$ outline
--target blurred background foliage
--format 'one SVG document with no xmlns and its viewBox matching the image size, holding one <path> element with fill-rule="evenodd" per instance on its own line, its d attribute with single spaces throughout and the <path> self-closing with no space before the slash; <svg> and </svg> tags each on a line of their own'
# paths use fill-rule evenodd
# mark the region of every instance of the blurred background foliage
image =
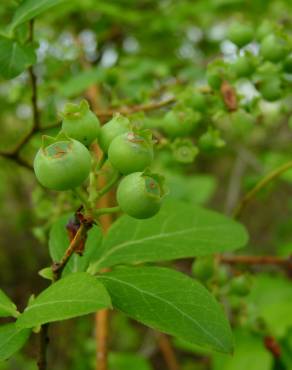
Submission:
<svg viewBox="0 0 292 370">
<path fill-rule="evenodd" d="M 291 34 L 292 1 L 288 0 L 106 0 L 64 0 L 37 19 L 35 26 L 35 38 L 37 61 L 35 68 L 38 79 L 39 102 L 42 133 L 36 133 L 20 152 L 23 162 L 30 165 L 43 133 L 55 134 L 60 118 L 57 113 L 67 101 L 87 97 L 93 86 L 98 110 L 127 105 L 144 104 L 156 98 L 163 99 L 180 94 L 189 86 L 206 86 L 206 65 L 217 57 L 234 60 L 237 48 L 226 37 L 227 28 L 234 19 L 250 23 L 255 29 L 265 20 L 276 22 Z M 164 172 L 168 182 L 171 196 L 193 204 L 202 204 L 230 215 L 242 194 L 249 190 L 263 175 L 291 158 L 291 129 L 287 123 L 291 108 L 292 97 L 291 88 L 284 99 L 273 103 L 263 102 L 255 108 L 260 109 L 261 123 L 243 131 L 232 128 L 225 116 L 217 121 L 226 146 L 214 153 L 200 153 L 194 164 L 182 166 L 174 162 L 166 151 L 159 152 L 157 166 Z M 233 311 L 231 318 L 235 331 L 236 350 L 233 357 L 210 353 L 173 339 L 182 370 L 269 370 L 292 369 L 292 293 L 290 277 L 278 268 L 254 268 L 252 291 L 247 298 L 229 297 Z M 48 193 L 37 185 L 32 171 L 0 156 L 0 274 L 1 288 L 8 293 L 21 308 L 25 305 L 30 291 L 39 292 L 46 284 L 38 274 L 39 269 L 49 263 L 46 240 L 50 224 L 63 212 L 71 210 L 75 200 L 69 195 Z M 242 221 L 247 227 L 251 236 L 249 245 L 241 254 L 270 254 L 289 257 L 292 251 L 291 185 L 292 170 L 259 194 L 242 216 Z M 146 370 L 166 368 L 153 332 L 131 321 L 118 312 L 112 316 L 110 370 Z M 31 95 L 28 72 L 24 72 L 11 80 L 0 79 L 0 152 L 11 153 L 22 141 L 32 126 Z M 55 370 L 68 368 L 72 370 L 93 369 L 95 363 L 94 322 L 91 316 L 54 325 L 54 340 L 51 347 Z M 6 363 L 0 364 L 0 370 L 34 369 L 35 343 L 33 339 L 23 352 Z M 0 6 L 0 33 L 4 34 L 20 1 L 2 0 Z M 150 126 L 157 126 L 168 107 L 150 113 L 133 115 L 132 120 L 146 120 Z M 281 349 L 280 359 L 272 355 L 263 342 L 262 327 L 268 334 L 275 338 Z M 26 40 L 29 28 L 24 24 L 17 28 L 18 37 Z M 190 273 L 189 261 L 178 261 L 177 267 Z M 241 87 L 251 94 L 251 85 Z M 239 267 L 239 271 L 246 271 L 246 267 Z"/>
</svg>

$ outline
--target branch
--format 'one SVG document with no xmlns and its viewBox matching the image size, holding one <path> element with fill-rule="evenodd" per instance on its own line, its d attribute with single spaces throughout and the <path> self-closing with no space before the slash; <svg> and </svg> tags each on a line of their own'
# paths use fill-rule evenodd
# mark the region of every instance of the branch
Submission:
<svg viewBox="0 0 292 370">
<path fill-rule="evenodd" d="M 243 210 L 255 195 L 263 188 L 276 178 L 280 176 L 283 173 L 291 168 L 292 168 L 292 161 L 291 161 L 282 165 L 266 175 L 263 179 L 258 182 L 253 189 L 252 189 L 244 196 L 235 209 L 233 213 L 233 218 L 238 218 L 241 214 Z"/>
<path fill-rule="evenodd" d="M 40 340 L 39 357 L 37 364 L 39 370 L 46 370 L 47 368 L 47 355 L 46 357 L 47 351 L 47 347 L 49 342 L 49 338 L 48 333 L 49 324 L 43 324 L 41 328 L 40 336 Z"/>
<path fill-rule="evenodd" d="M 292 271 L 292 256 L 286 258 L 274 256 L 257 256 L 239 255 L 235 256 L 220 255 L 218 258 L 219 262 L 231 265 L 243 264 L 252 265 L 274 265 L 286 268 L 290 270 L 291 269 Z"/>
<path fill-rule="evenodd" d="M 159 109 L 170 104 L 175 102 L 175 97 L 171 97 L 169 98 L 161 101 L 148 103 L 149 104 L 143 104 L 130 106 L 126 106 L 118 108 L 115 108 L 107 110 L 97 110 L 95 111 L 96 115 L 100 118 L 105 118 L 110 117 L 114 114 L 116 113 L 120 113 L 126 115 L 128 115 L 137 112 L 143 111 L 145 112 L 154 110 Z"/>
<path fill-rule="evenodd" d="M 70 258 L 74 252 L 79 249 L 80 244 L 86 239 L 87 233 L 92 224 L 88 222 L 83 222 L 79 227 L 75 235 L 60 262 L 57 262 L 53 263 L 52 268 L 53 273 L 54 277 L 54 281 L 57 281 L 61 276 L 62 272 L 66 266 L 70 259 Z"/>
<path fill-rule="evenodd" d="M 32 169 L 32 166 L 20 157 L 20 152 L 26 143 L 27 144 L 32 137 L 40 128 L 40 121 L 38 107 L 37 79 L 34 70 L 33 66 L 28 67 L 28 72 L 30 77 L 30 81 L 32 93 L 31 98 L 32 113 L 33 117 L 31 128 L 28 133 L 24 136 L 12 153 L 0 152 L 0 155 L 3 157 L 14 161 L 20 165 L 28 169 Z M 29 34 L 27 42 L 32 44 L 34 37 L 34 20 L 29 21 Z"/>
<path fill-rule="evenodd" d="M 104 187 L 99 191 L 98 192 L 98 198 L 102 197 L 105 194 L 118 182 L 120 178 L 120 174 L 118 173 L 116 173 Z"/>
<path fill-rule="evenodd" d="M 75 235 L 60 262 L 52 265 L 53 276 L 54 276 L 53 283 L 60 279 L 62 272 L 66 266 L 69 261 L 72 254 L 80 249 L 80 244 L 82 244 L 86 238 L 88 231 L 92 224 L 84 219 L 81 223 Z M 40 336 L 39 353 L 39 358 L 37 364 L 39 370 L 47 370 L 47 347 L 49 342 L 49 338 L 48 334 L 49 324 L 45 324 L 41 326 Z"/>
<path fill-rule="evenodd" d="M 37 131 L 40 126 L 40 123 L 38 107 L 38 99 L 37 82 L 37 78 L 35 74 L 33 66 L 28 67 L 28 73 L 29 71 L 31 85 L 32 93 L 31 99 L 33 116 L 33 131 Z M 29 23 L 29 34 L 28 43 L 32 43 L 34 39 L 34 21 L 32 18 Z"/>
<path fill-rule="evenodd" d="M 96 327 L 96 334 L 97 342 L 98 342 L 96 355 L 97 357 L 97 370 L 108 370 L 107 358 L 108 356 L 108 345 L 107 347 L 108 337 L 109 315 L 109 311 L 108 309 L 104 309 L 97 312 Z"/>
<path fill-rule="evenodd" d="M 158 344 L 159 346 L 165 361 L 167 365 L 169 370 L 180 370 L 180 368 L 177 360 L 176 355 L 173 349 L 168 336 L 162 333 L 158 333 Z"/>
<path fill-rule="evenodd" d="M 0 156 L 9 160 L 13 161 L 19 165 L 20 166 L 26 168 L 30 170 L 32 170 L 32 166 L 22 158 L 19 155 L 19 153 L 12 153 L 0 152 Z"/>
<path fill-rule="evenodd" d="M 37 103 L 37 80 L 32 65 L 29 69 L 32 91 L 32 100 L 33 122 L 31 129 L 25 137 L 24 137 L 13 151 L 12 153 L 0 152 L 0 156 L 14 161 L 19 164 L 19 165 L 31 170 L 32 166 L 20 157 L 19 153 L 25 144 L 27 144 L 32 137 L 36 132 L 41 131 L 39 113 Z M 143 112 L 159 109 L 172 103 L 175 102 L 175 98 L 172 97 L 165 100 L 158 102 L 154 102 L 142 105 L 125 106 L 120 108 L 105 110 L 104 111 L 94 110 L 97 116 L 102 119 L 109 117 L 116 113 L 120 113 L 126 115 L 141 111 L 145 111 Z M 58 122 L 44 129 L 45 130 L 51 128 L 57 127 L 62 123 Z"/>
</svg>

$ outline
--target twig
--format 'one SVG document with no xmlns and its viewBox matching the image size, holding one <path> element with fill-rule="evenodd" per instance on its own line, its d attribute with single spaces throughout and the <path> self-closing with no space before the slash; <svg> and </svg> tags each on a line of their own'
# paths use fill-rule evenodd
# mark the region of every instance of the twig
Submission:
<svg viewBox="0 0 292 370">
<path fill-rule="evenodd" d="M 137 112 L 143 111 L 145 112 L 154 110 L 159 109 L 170 104 L 175 102 L 175 97 L 171 97 L 169 98 L 161 101 L 153 102 L 146 104 L 127 106 L 105 110 L 96 110 L 95 112 L 97 116 L 101 118 L 106 117 L 104 118 L 109 117 L 116 113 L 120 113 L 126 115 L 128 115 Z"/>
<path fill-rule="evenodd" d="M 41 328 L 40 336 L 39 339 L 40 339 L 39 346 L 39 358 L 37 364 L 39 370 L 46 370 L 47 368 L 47 346 L 49 342 L 49 338 L 48 333 L 49 324 L 43 324 Z"/>
<path fill-rule="evenodd" d="M 32 166 L 30 165 L 20 157 L 20 153 L 21 149 L 25 146 L 36 132 L 39 131 L 40 125 L 40 121 L 38 107 L 37 79 L 34 70 L 33 66 L 28 67 L 28 72 L 30 77 L 30 81 L 32 93 L 31 98 L 32 113 L 33 117 L 31 128 L 28 133 L 24 136 L 12 153 L 0 152 L 0 155 L 3 157 L 14 161 L 25 168 L 32 169 Z M 29 21 L 29 34 L 27 42 L 32 44 L 34 37 L 34 20 Z"/>
<path fill-rule="evenodd" d="M 87 232 L 91 225 L 92 224 L 83 221 L 80 226 L 65 253 L 63 257 L 59 263 L 55 263 L 52 265 L 52 269 L 54 277 L 53 281 L 55 282 L 60 279 L 62 272 L 66 266 L 70 259 L 72 255 L 78 248 L 80 244 L 86 237 Z M 37 364 L 39 370 L 47 370 L 47 347 L 49 342 L 49 338 L 48 334 L 49 324 L 42 324 L 39 339 L 40 337 L 39 348 L 39 358 Z"/>
<path fill-rule="evenodd" d="M 117 183 L 120 178 L 120 174 L 118 173 L 116 173 L 110 180 L 98 193 L 98 198 L 102 197 L 105 194 Z"/>
<path fill-rule="evenodd" d="M 33 130 L 37 131 L 40 126 L 40 123 L 38 107 L 38 99 L 37 82 L 37 78 L 34 72 L 34 70 L 33 66 L 29 66 L 28 70 L 30 77 L 31 86 L 32 90 L 32 94 L 31 99 L 33 115 Z M 28 43 L 32 43 L 34 39 L 34 21 L 32 18 L 29 23 L 29 32 Z"/>
<path fill-rule="evenodd" d="M 239 196 L 241 184 L 241 180 L 245 170 L 246 170 L 246 163 L 244 159 L 239 152 L 238 154 L 233 165 L 227 189 L 227 194 L 225 204 L 225 212 L 228 216 L 229 215 L 237 202 Z"/>
<path fill-rule="evenodd" d="M 54 281 L 57 281 L 61 276 L 62 272 L 66 266 L 69 261 L 69 260 L 72 255 L 78 248 L 80 244 L 86 237 L 88 229 L 92 226 L 88 222 L 88 224 L 84 222 L 83 224 L 82 222 L 74 237 L 66 251 L 60 262 L 56 262 L 52 265 L 52 269 L 54 277 Z"/>
<path fill-rule="evenodd" d="M 108 214 L 116 213 L 121 211 L 121 208 L 118 206 L 113 207 L 101 208 L 100 208 L 96 211 L 94 213 L 94 217 L 98 217 L 103 215 Z"/>
<path fill-rule="evenodd" d="M 97 349 L 96 353 L 97 357 L 97 370 L 107 370 L 108 368 L 107 360 L 108 352 L 108 348 L 107 344 L 108 340 L 108 336 L 109 314 L 109 310 L 105 309 L 98 311 L 96 318 L 96 327 Z"/>
<path fill-rule="evenodd" d="M 276 178 L 280 176 L 283 173 L 291 168 L 292 168 L 292 161 L 291 161 L 282 165 L 266 175 L 265 177 L 256 184 L 254 188 L 249 191 L 241 200 L 238 205 L 235 209 L 233 213 L 233 218 L 238 218 L 241 214 L 243 210 L 255 195 L 263 188 Z"/>
<path fill-rule="evenodd" d="M 169 370 L 180 370 L 180 369 L 175 353 L 169 340 L 168 336 L 162 333 L 158 333 L 158 344 Z"/>
<path fill-rule="evenodd" d="M 32 170 L 32 166 L 28 163 L 22 158 L 17 154 L 19 153 L 12 153 L 0 152 L 0 156 L 7 159 L 12 161 L 14 162 L 20 166 L 26 168 L 30 170 Z"/>
<path fill-rule="evenodd" d="M 274 256 L 260 256 L 240 255 L 221 255 L 217 257 L 220 263 L 223 263 L 233 265 L 241 264 L 254 265 L 275 265 L 289 269 L 292 269 L 292 258 L 291 256 L 287 258 L 280 257 Z"/>
<path fill-rule="evenodd" d="M 28 74 L 29 72 L 32 93 L 31 100 L 33 119 L 33 123 L 29 132 L 21 141 L 15 149 L 14 152 L 6 157 L 12 159 L 20 164 L 25 166 L 31 168 L 20 156 L 20 152 L 24 145 L 30 140 L 34 133 L 38 131 L 40 125 L 39 118 L 38 105 L 37 82 L 37 78 L 34 72 L 33 66 L 28 67 Z M 39 358 L 37 363 L 39 370 L 47 370 L 47 347 L 49 342 L 49 338 L 48 334 L 49 324 L 42 324 L 40 334 L 39 354 Z M 32 44 L 34 37 L 34 20 L 32 19 L 29 23 L 29 31 L 28 42 Z"/>
</svg>

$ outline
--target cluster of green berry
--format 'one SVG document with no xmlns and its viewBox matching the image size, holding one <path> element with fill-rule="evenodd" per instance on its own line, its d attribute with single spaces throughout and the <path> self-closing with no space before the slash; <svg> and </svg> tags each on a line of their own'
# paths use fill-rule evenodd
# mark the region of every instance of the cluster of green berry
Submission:
<svg viewBox="0 0 292 370">
<path fill-rule="evenodd" d="M 201 91 L 193 86 L 184 86 L 183 91 L 175 92 L 176 96 L 175 102 L 170 109 L 168 109 L 162 117 L 155 121 L 150 123 L 163 134 L 163 139 L 161 142 L 161 149 L 170 152 L 174 161 L 183 164 L 187 164 L 192 163 L 200 152 L 209 153 L 213 154 L 219 149 L 224 147 L 225 143 L 220 136 L 220 131 L 210 125 L 211 106 L 214 107 L 214 97 L 210 92 L 210 88 L 205 91 Z"/>
<path fill-rule="evenodd" d="M 219 90 L 224 79 L 231 80 L 242 78 L 249 78 L 264 100 L 273 102 L 280 99 L 291 86 L 290 79 L 286 76 L 292 73 L 292 52 L 291 41 L 288 35 L 281 29 L 266 21 L 255 30 L 251 25 L 235 22 L 229 27 L 227 35 L 228 39 L 238 47 L 239 51 L 237 58 L 233 63 L 226 63 L 221 60 L 209 64 L 207 76 L 208 84 L 215 90 Z M 253 53 L 246 49 L 241 49 L 254 41 L 260 52 Z"/>
<path fill-rule="evenodd" d="M 97 142 L 114 170 L 123 177 L 118 186 L 117 193 L 117 201 L 122 211 L 135 218 L 147 218 L 156 214 L 160 208 L 162 199 L 165 193 L 163 179 L 160 175 L 154 174 L 148 169 L 154 158 L 152 134 L 150 130 L 140 130 L 131 125 L 129 119 L 120 115 L 116 115 L 102 127 L 96 115 L 90 109 L 87 101 L 83 100 L 79 105 L 70 103 L 66 105 L 62 115 L 62 130 L 55 138 L 44 136 L 42 146 L 37 153 L 34 162 L 34 168 L 37 179 L 43 186 L 53 190 L 65 191 L 79 187 L 87 180 L 92 169 L 93 159 L 89 149 L 92 143 Z"/>
<path fill-rule="evenodd" d="M 247 273 L 243 274 L 232 276 L 231 271 L 225 266 L 221 264 L 212 256 L 208 256 L 204 257 L 199 257 L 193 262 L 192 269 L 192 274 L 198 279 L 202 282 L 208 285 L 210 282 L 211 286 L 215 285 L 217 289 L 218 287 L 223 288 L 225 292 L 227 292 L 232 295 L 241 297 L 245 296 L 250 293 L 252 285 L 251 277 Z"/>
<path fill-rule="evenodd" d="M 263 108 L 262 101 L 272 102 L 279 101 L 284 114 L 289 114 L 289 108 L 284 109 L 284 98 L 291 92 L 292 68 L 292 41 L 286 32 L 276 25 L 265 20 L 257 29 L 248 24 L 235 22 L 230 25 L 226 36 L 237 48 L 236 57 L 231 61 L 226 58 L 221 57 L 209 63 L 206 73 L 207 86 L 184 86 L 182 91 L 180 85 L 176 86 L 174 91 L 176 98 L 171 110 L 167 111 L 156 126 L 166 137 L 164 149 L 170 149 L 176 161 L 182 163 L 192 163 L 199 153 L 213 154 L 225 147 L 225 141 L 243 140 L 254 143 L 265 136 L 265 127 L 259 127 L 258 122 L 263 123 L 266 118 Z M 241 89 L 242 83 L 249 82 L 248 98 Z M 288 125 L 292 125 L 292 115 Z"/>
</svg>

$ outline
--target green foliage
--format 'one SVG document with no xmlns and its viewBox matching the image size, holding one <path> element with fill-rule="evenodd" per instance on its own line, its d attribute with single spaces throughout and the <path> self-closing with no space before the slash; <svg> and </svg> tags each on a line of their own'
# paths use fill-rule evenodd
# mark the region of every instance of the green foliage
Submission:
<svg viewBox="0 0 292 370">
<path fill-rule="evenodd" d="M 0 289 L 0 317 L 8 317 L 10 316 L 17 317 L 18 313 L 16 306 L 4 292 Z"/>
<path fill-rule="evenodd" d="M 15 40 L 11 39 L 1 36 L 0 39 L 0 75 L 6 79 L 10 79 L 16 77 L 22 72 L 29 66 L 35 63 L 36 59 L 34 48 L 26 45 L 22 45 Z"/>
<path fill-rule="evenodd" d="M 113 266 L 119 264 L 124 264 L 139 263 L 153 261 L 159 261 L 213 254 L 222 251 L 229 251 L 242 247 L 247 241 L 247 234 L 243 226 L 234 221 L 214 212 L 197 207 L 188 205 L 178 202 L 170 202 L 164 205 L 159 213 L 151 219 L 143 221 L 136 220 L 123 216 L 112 226 L 103 243 L 99 260 L 89 270 L 97 272 L 100 268 Z"/>
<path fill-rule="evenodd" d="M 244 370 L 250 368 L 257 370 L 271 370 L 273 365 L 272 355 L 265 350 L 263 342 L 263 338 L 259 336 L 255 336 L 251 334 L 245 330 L 237 330 L 235 333 L 235 351 L 233 357 L 228 357 L 220 355 L 219 354 L 214 356 L 214 361 L 212 369 L 216 370 Z"/>
<path fill-rule="evenodd" d="M 266 274 L 261 274 L 255 280 L 248 300 L 256 310 L 259 317 L 265 321 L 269 331 L 280 337 L 284 336 L 292 326 L 292 322 L 290 312 L 292 305 L 292 295 L 290 282 L 282 277 L 278 276 L 278 277 Z"/>
<path fill-rule="evenodd" d="M 27 296 L 31 297 L 22 315 L 7 295 L 0 289 L 0 315 L 5 323 L 13 317 L 18 321 L 0 326 L 0 361 L 5 360 L 19 350 L 29 337 L 30 329 L 42 337 L 44 323 L 68 320 L 50 328 L 49 354 L 55 370 L 96 368 L 96 345 L 89 317 L 78 317 L 111 306 L 111 297 L 115 310 L 110 323 L 109 370 L 165 368 L 162 346 L 152 328 L 174 335 L 174 344 L 181 370 L 239 370 L 249 368 L 257 370 L 287 370 L 291 367 L 292 338 L 290 269 L 287 261 L 273 262 L 274 255 L 286 259 L 291 253 L 291 231 L 289 194 L 291 182 L 292 72 L 291 1 L 196 0 L 173 1 L 93 0 L 2 0 L 0 7 L 0 100 L 1 106 L 0 175 L 0 244 L 0 280 L 6 292 L 15 286 L 14 299 L 21 308 Z M 0 366 L 0 370 L 34 369 L 32 349 L 29 344 L 23 352 Z M 237 215 L 251 232 L 251 241 L 248 246 L 246 228 L 228 216 L 239 203 Z M 211 350 L 232 352 L 233 342 L 228 320 L 232 322 L 235 338 L 234 356 L 215 354 Z M 269 255 L 269 264 L 262 266 L 262 257 L 256 254 Z M 281 351 L 280 360 L 270 354 L 279 347 Z M 36 297 L 28 290 L 30 285 L 40 294 Z M 31 280 L 36 270 L 43 279 Z M 217 212 L 197 206 L 206 203 Z M 41 187 L 32 173 L 33 164 Z M 267 338 L 272 339 L 275 349 L 267 344 Z M 233 251 L 245 246 L 238 256 Z"/>
<path fill-rule="evenodd" d="M 24 329 L 18 328 L 14 322 L 9 324 L 5 324 L 0 326 L 0 362 L 6 360 L 14 354 L 15 352 L 19 351 L 28 339 L 31 331 L 30 329 Z"/>
<path fill-rule="evenodd" d="M 69 98 L 77 96 L 91 86 L 95 86 L 93 85 L 100 82 L 104 79 L 104 72 L 101 68 L 97 69 L 92 68 L 92 69 L 81 72 L 72 76 L 62 83 L 59 88 L 59 93 L 67 98 Z"/>
<path fill-rule="evenodd" d="M 11 30 L 15 29 L 15 28 L 21 24 L 30 20 L 41 14 L 52 7 L 62 3 L 67 0 L 24 0 L 17 9 L 12 20 L 10 27 Z"/>
<path fill-rule="evenodd" d="M 110 308 L 111 304 L 110 297 L 102 284 L 93 277 L 83 272 L 72 274 L 58 281 L 43 291 L 40 295 L 33 299 L 21 315 L 19 316 L 16 324 L 18 328 L 31 328 L 45 323 L 63 320 L 91 313 L 103 308 Z"/>
<path fill-rule="evenodd" d="M 203 204 L 210 200 L 210 199 L 214 194 L 216 187 L 216 182 L 214 177 L 200 174 L 185 176 L 179 173 L 167 171 L 164 174 L 169 191 L 169 197 L 175 199 L 179 200 L 184 201 L 190 204 Z"/>
<path fill-rule="evenodd" d="M 152 368 L 147 360 L 145 359 L 141 356 L 135 354 L 129 353 L 115 352 L 111 352 L 109 355 L 109 368 L 112 370 L 137 370 L 135 369 L 144 370 L 151 370 Z"/>
<path fill-rule="evenodd" d="M 221 308 L 208 291 L 195 281 L 180 273 L 165 268 L 151 267 L 132 268 L 128 267 L 115 270 L 99 277 L 109 291 L 114 307 L 118 309 L 137 320 L 147 325 L 197 344 L 209 347 L 222 352 L 232 352 L 233 347 L 231 331 Z"/>
</svg>

